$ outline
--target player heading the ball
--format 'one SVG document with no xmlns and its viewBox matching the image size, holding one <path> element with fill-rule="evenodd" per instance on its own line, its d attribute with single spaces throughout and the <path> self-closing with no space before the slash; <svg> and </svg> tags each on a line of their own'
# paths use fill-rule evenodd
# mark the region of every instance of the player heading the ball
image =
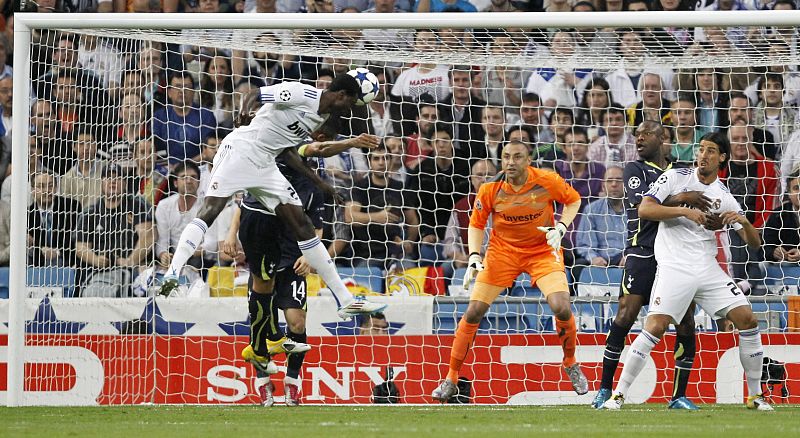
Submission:
<svg viewBox="0 0 800 438">
<path fill-rule="evenodd" d="M 287 162 L 298 172 L 308 178 L 329 197 L 338 200 L 339 195 L 312 170 L 303 165 L 295 146 L 303 142 L 333 114 L 348 110 L 364 95 L 359 79 L 349 74 L 340 74 L 335 77 L 326 91 L 297 82 L 286 82 L 254 90 L 245 96 L 241 117 L 253 119 L 241 125 L 224 138 L 214 159 L 208 190 L 196 217 L 184 228 L 169 268 L 164 277 L 161 293 L 167 295 L 178 286 L 178 276 L 189 258 L 200 244 L 209 226 L 217 217 L 233 194 L 245 190 L 252 195 L 268 210 L 274 213 L 296 236 L 299 248 L 309 264 L 322 278 L 331 290 L 339 309 L 339 316 L 348 320 L 352 315 L 382 311 L 387 305 L 354 298 L 341 280 L 327 251 L 315 233 L 313 225 L 303 210 L 301 202 L 294 188 L 281 173 L 275 162 L 276 157 L 281 154 L 293 156 Z M 254 114 L 250 113 L 260 102 L 262 106 Z"/>
<path fill-rule="evenodd" d="M 502 171 L 494 181 L 485 183 L 480 187 L 472 211 L 468 233 L 469 261 L 463 284 L 467 290 L 471 281 L 477 276 L 468 307 L 458 326 L 451 352 L 449 372 L 446 379 L 432 393 L 433 399 L 445 402 L 456 394 L 459 372 L 477 332 L 481 320 L 500 293 L 510 286 L 521 273 L 526 272 L 544 295 L 556 318 L 556 328 L 564 353 L 563 366 L 577 394 L 588 393 L 588 383 L 575 358 L 577 330 L 574 317 L 571 311 L 567 280 L 560 245 L 569 225 L 577 215 L 580 205 L 580 195 L 555 172 L 533 168 L 529 150 L 523 142 L 511 141 L 501 152 Z M 490 240 L 484 263 L 479 252 L 483 243 L 485 227 L 491 216 L 492 223 Z M 553 201 L 564 205 L 561 221 L 555 223 Z"/>
</svg>

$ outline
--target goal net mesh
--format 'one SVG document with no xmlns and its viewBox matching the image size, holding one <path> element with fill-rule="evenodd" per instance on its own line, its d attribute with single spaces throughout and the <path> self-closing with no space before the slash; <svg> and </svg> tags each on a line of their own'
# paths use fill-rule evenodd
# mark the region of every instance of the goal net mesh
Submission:
<svg viewBox="0 0 800 438">
<path fill-rule="evenodd" d="M 314 349 L 305 356 L 301 395 L 305 403 L 373 403 L 373 390 L 392 368 L 401 403 L 431 403 L 430 393 L 446 374 L 452 337 L 470 296 L 461 286 L 467 259 L 466 229 L 476 188 L 500 170 L 500 151 L 509 140 L 526 143 L 536 166 L 555 170 L 582 195 L 582 210 L 563 242 L 579 335 L 578 358 L 590 382 L 590 394 L 576 397 L 563 370 L 552 310 L 526 274 L 500 296 L 480 325 L 479 333 L 462 370 L 471 403 L 587 403 L 599 387 L 605 336 L 617 310 L 627 225 L 625 193 L 634 182 L 623 180 L 622 166 L 638 159 L 635 129 L 644 120 L 660 121 L 668 129 L 663 152 L 690 166 L 701 135 L 718 130 L 732 139 L 732 163 L 720 175 L 765 240 L 763 250 L 748 250 L 738 236 L 718 233 L 719 261 L 751 299 L 765 337 L 766 355 L 785 364 L 786 373 L 769 380 L 774 396 L 785 402 L 800 402 L 798 275 L 798 179 L 789 177 L 800 163 L 800 134 L 796 132 L 800 77 L 795 28 L 743 27 L 728 28 L 461 29 L 159 30 L 138 29 L 34 30 L 31 47 L 27 299 L 25 401 L 32 404 L 255 403 L 254 371 L 239 356 L 248 342 L 247 265 L 241 253 L 232 257 L 220 250 L 225 241 L 237 243 L 230 231 L 239 196 L 226 207 L 183 272 L 180 296 L 156 297 L 150 279 L 164 271 L 184 226 L 195 216 L 208 186 L 216 149 L 232 129 L 247 91 L 289 80 L 326 88 L 333 75 L 367 66 L 382 82 L 376 101 L 345 115 L 337 133 L 342 139 L 365 133 L 379 135 L 386 150 L 372 152 L 356 149 L 311 163 L 347 200 L 339 206 L 327 205 L 322 232 L 339 271 L 353 291 L 390 304 L 383 318 L 339 320 L 324 284 L 313 275 L 294 294 L 308 296 L 307 332 Z M 703 402 L 741 402 L 743 391 L 742 373 L 729 324 L 697 311 L 698 351 L 687 395 Z M 672 396 L 673 336 L 667 335 L 636 384 L 628 400 L 662 402 Z M 281 372 L 272 378 L 281 396 L 286 358 L 278 357 Z M 4 323 L 9 300 L 0 300 Z M 632 331 L 641 330 L 644 310 Z"/>
</svg>

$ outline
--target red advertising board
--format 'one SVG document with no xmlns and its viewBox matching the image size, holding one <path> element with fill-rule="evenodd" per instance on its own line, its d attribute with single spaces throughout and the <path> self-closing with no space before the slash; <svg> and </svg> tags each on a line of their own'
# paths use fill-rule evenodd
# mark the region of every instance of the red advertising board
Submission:
<svg viewBox="0 0 800 438">
<path fill-rule="evenodd" d="M 238 353 L 249 340 L 245 337 L 137 336 L 92 335 L 32 335 L 27 338 L 28 346 L 25 384 L 29 403 L 50 404 L 226 403 L 257 403 L 250 384 L 253 377 L 252 368 L 240 359 Z M 431 403 L 430 393 L 446 373 L 452 336 L 425 336 L 335 337 L 310 338 L 314 349 L 306 355 L 302 394 L 304 403 L 371 403 L 372 388 L 382 381 L 387 365 L 395 368 L 395 380 L 404 403 Z M 461 375 L 472 381 L 472 402 L 487 404 L 534 404 L 587 403 L 599 385 L 604 334 L 580 334 L 578 357 L 590 382 L 590 393 L 579 398 L 575 395 L 560 367 L 561 352 L 556 335 L 504 335 L 478 336 Z M 744 388 L 734 333 L 700 334 L 694 372 L 688 388 L 689 398 L 705 403 L 741 401 Z M 670 335 L 657 347 L 629 397 L 634 401 L 666 402 L 672 391 L 672 346 L 675 338 Z M 766 355 L 786 364 L 790 397 L 785 402 L 800 403 L 800 334 L 763 334 Z M 0 362 L 0 392 L 6 389 L 6 365 Z M 278 394 L 282 393 L 282 373 L 274 377 Z M 6 336 L 0 336 L 0 350 L 6 343 Z"/>
</svg>

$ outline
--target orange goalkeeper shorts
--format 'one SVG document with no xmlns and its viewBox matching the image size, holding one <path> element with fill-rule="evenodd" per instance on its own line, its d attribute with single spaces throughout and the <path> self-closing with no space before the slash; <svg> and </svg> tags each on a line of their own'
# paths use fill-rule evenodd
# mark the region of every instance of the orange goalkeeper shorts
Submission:
<svg viewBox="0 0 800 438">
<path fill-rule="evenodd" d="M 532 281 L 542 292 L 546 296 L 552 293 L 568 291 L 568 287 L 563 257 L 560 250 L 557 256 L 553 254 L 553 250 L 536 252 L 499 249 L 490 247 L 484 260 L 484 270 L 477 275 L 476 282 L 484 283 L 502 288 L 511 287 L 518 276 L 522 273 L 528 273 Z"/>
</svg>

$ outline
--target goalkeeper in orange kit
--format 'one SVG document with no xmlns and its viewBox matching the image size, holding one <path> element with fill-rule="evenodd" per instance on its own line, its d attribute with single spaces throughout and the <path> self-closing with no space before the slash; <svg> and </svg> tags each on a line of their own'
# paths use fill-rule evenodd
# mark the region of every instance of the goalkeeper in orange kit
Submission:
<svg viewBox="0 0 800 438">
<path fill-rule="evenodd" d="M 468 231 L 469 263 L 464 279 L 465 290 L 477 275 L 467 311 L 459 322 L 451 352 L 448 377 L 433 391 L 432 398 L 444 402 L 456 394 L 459 371 L 473 342 L 481 320 L 500 293 L 512 285 L 518 275 L 526 271 L 544 295 L 556 318 L 556 327 L 564 353 L 563 366 L 577 394 L 588 393 L 588 383 L 575 358 L 577 328 L 570 307 L 568 287 L 560 243 L 569 225 L 577 215 L 580 205 L 580 195 L 556 173 L 530 167 L 531 157 L 526 145 L 513 140 L 503 149 L 501 157 L 503 172 L 496 181 L 484 183 L 480 188 L 473 207 Z M 479 252 L 483 243 L 484 229 L 490 217 L 493 225 L 484 264 Z M 564 205 L 560 222 L 554 223 L 554 201 Z"/>
</svg>

